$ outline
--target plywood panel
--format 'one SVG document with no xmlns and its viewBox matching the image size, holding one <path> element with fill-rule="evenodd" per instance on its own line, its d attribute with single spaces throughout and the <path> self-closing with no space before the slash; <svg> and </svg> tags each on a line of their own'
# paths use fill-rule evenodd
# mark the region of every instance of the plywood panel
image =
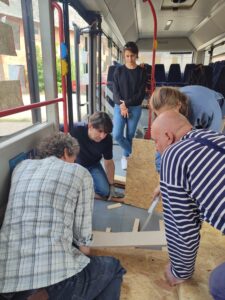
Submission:
<svg viewBox="0 0 225 300">
<path fill-rule="evenodd" d="M 16 81 L 18 80 L 14 81 L 0 81 L 0 110 L 8 109 L 16 107 L 21 106 L 23 105 L 21 89 L 20 85 L 20 81 Z"/>
<path fill-rule="evenodd" d="M 169 287 L 164 278 L 164 269 L 168 261 L 168 254 L 165 252 L 142 249 L 127 248 L 125 249 L 120 248 L 102 249 L 92 249 L 93 254 L 98 255 L 106 255 L 113 256 L 119 259 L 127 271 L 123 281 L 120 300 L 212 300 L 208 290 L 208 281 L 211 270 L 221 263 L 225 261 L 225 236 L 222 236 L 220 232 L 208 225 L 204 225 L 201 236 L 202 236 L 201 242 L 196 263 L 195 272 L 193 278 L 188 280 L 181 284 L 175 287 Z"/>
<path fill-rule="evenodd" d="M 8 55 L 15 56 L 17 55 L 15 49 L 13 33 L 12 28 L 10 25 L 0 22 L 0 54 L 3 55 Z"/>
<path fill-rule="evenodd" d="M 9 5 L 9 0 L 0 0 L 2 2 L 8 5 Z"/>
<path fill-rule="evenodd" d="M 148 209 L 152 200 L 152 195 L 154 190 L 159 183 L 159 176 L 155 168 L 155 147 L 154 142 L 150 140 L 138 139 L 133 139 L 132 154 L 128 161 L 127 176 L 126 180 L 125 197 L 125 203 L 130 204 L 137 207 Z"/>
<path fill-rule="evenodd" d="M 168 260 L 168 256 L 166 252 L 159 252 L 147 250 L 139 249 L 133 249 L 128 248 L 124 249 L 112 249 L 94 250 L 93 254 L 100 255 L 114 256 L 114 257 L 118 258 L 123 266 L 127 271 L 124 277 L 121 291 L 121 295 L 120 300 L 163 300 L 161 299 L 170 300 L 178 300 L 177 289 L 175 288 L 171 288 L 164 280 L 164 267 Z"/>
</svg>

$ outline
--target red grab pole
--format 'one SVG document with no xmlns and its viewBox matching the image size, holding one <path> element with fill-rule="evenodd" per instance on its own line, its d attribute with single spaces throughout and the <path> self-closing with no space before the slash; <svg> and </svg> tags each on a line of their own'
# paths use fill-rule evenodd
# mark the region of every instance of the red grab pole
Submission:
<svg viewBox="0 0 225 300">
<path fill-rule="evenodd" d="M 157 46 L 157 19 L 154 7 L 151 1 L 152 0 L 143 0 L 143 2 L 148 2 L 150 6 L 153 17 L 154 25 L 153 45 L 152 52 L 152 62 L 151 81 L 151 96 L 153 92 L 154 92 L 156 84 L 155 79 L 155 58 Z M 148 128 L 145 137 L 146 139 L 150 139 L 151 137 L 151 112 L 152 114 L 150 107 L 149 108 L 149 113 Z"/>
<path fill-rule="evenodd" d="M 63 73 L 62 58 L 62 47 L 60 47 L 61 62 L 62 82 L 62 90 L 63 106 L 64 132 L 68 133 L 68 120 L 67 113 L 66 88 L 66 75 L 64 71 Z M 58 3 L 54 2 L 52 2 L 52 5 L 53 9 L 57 9 L 58 13 L 59 21 L 59 36 L 60 44 L 61 46 L 64 42 L 63 23 L 63 15 L 62 10 Z"/>
</svg>

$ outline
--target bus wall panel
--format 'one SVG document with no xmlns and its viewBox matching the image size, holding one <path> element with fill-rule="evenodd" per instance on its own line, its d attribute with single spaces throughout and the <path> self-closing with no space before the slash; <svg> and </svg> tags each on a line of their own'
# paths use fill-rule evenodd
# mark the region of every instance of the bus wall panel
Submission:
<svg viewBox="0 0 225 300">
<path fill-rule="evenodd" d="M 193 45 L 188 38 L 159 38 L 157 39 L 158 45 L 157 51 L 194 51 L 195 49 Z M 153 39 L 149 38 L 142 38 L 138 40 L 137 44 L 141 52 L 142 51 L 152 51 L 152 47 Z"/>
<path fill-rule="evenodd" d="M 19 154 L 24 152 L 25 153 L 30 151 L 36 147 L 40 140 L 44 137 L 54 132 L 55 128 L 53 123 L 46 124 L 39 124 L 31 127 L 22 132 L 21 132 L 16 135 L 11 137 L 4 141 L 0 143 L 0 192 L 1 197 L 0 200 L 0 227 L 3 220 L 4 214 L 8 199 L 8 195 L 10 186 L 10 175 L 11 177 L 10 171 L 9 160 L 13 158 Z"/>
</svg>

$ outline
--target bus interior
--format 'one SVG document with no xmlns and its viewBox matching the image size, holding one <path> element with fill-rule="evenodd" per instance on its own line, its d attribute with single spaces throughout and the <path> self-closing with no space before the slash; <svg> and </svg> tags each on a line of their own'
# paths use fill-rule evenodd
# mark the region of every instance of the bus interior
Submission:
<svg viewBox="0 0 225 300">
<path fill-rule="evenodd" d="M 156 87 L 167 85 L 179 87 L 190 84 L 190 74 L 194 68 L 201 67 L 206 75 L 206 81 L 199 83 L 225 95 L 225 0 L 63 0 L 59 1 L 43 0 L 0 0 L 0 187 L 0 225 L 3 220 L 8 198 L 11 173 L 15 165 L 23 159 L 35 157 L 35 148 L 41 139 L 56 130 L 62 122 L 66 131 L 70 131 L 74 122 L 86 121 L 91 114 L 100 110 L 105 111 L 113 117 L 113 102 L 112 77 L 117 64 L 123 64 L 123 47 L 126 42 L 133 41 L 137 43 L 139 50 L 138 63 L 149 66 L 149 79 L 148 92 L 142 106 L 142 115 L 136 134 L 136 140 L 149 140 L 151 123 L 154 117 L 148 106 L 149 97 Z M 138 300 L 164 299 L 185 300 L 189 299 L 198 300 L 212 299 L 209 293 L 207 284 L 210 270 L 216 265 L 225 260 L 224 249 L 224 237 L 206 226 L 202 232 L 202 242 L 198 256 L 196 271 L 193 279 L 178 287 L 170 287 L 164 282 L 163 269 L 168 259 L 166 246 L 148 243 L 140 247 L 124 247 L 94 248 L 92 253 L 118 256 L 127 269 L 127 273 L 122 288 L 121 299 Z M 108 203 L 96 199 L 93 220 L 93 230 L 104 231 L 108 228 L 117 233 L 133 231 L 134 220 L 138 218 L 142 227 L 149 215 L 148 208 L 124 204 L 118 209 L 107 210 Z M 114 157 L 116 168 L 116 175 L 124 182 L 117 188 L 127 193 L 125 180 L 128 173 L 120 168 L 121 149 L 114 141 Z M 163 233 L 163 219 L 161 203 L 154 212 L 146 230 Z M 148 180 L 153 181 L 153 175 L 150 174 Z M 152 162 L 152 174 L 156 174 Z M 145 178 L 139 182 L 139 190 Z"/>
</svg>

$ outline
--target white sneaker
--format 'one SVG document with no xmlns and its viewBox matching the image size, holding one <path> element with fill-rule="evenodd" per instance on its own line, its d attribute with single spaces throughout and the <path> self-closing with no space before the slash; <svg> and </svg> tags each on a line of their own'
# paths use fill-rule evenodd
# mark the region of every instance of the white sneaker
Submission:
<svg viewBox="0 0 225 300">
<path fill-rule="evenodd" d="M 127 157 L 123 156 L 121 159 L 121 166 L 122 170 L 126 170 L 127 168 Z"/>
</svg>

